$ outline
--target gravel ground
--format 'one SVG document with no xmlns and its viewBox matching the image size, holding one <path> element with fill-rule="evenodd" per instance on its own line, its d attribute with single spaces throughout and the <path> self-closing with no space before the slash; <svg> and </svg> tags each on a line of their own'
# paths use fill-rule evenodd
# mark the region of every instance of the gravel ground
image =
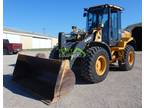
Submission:
<svg viewBox="0 0 144 108">
<path fill-rule="evenodd" d="M 4 62 L 3 71 L 3 82 L 4 104 L 4 108 L 141 108 L 142 106 L 141 100 L 142 90 L 142 56 L 141 52 L 136 52 L 136 58 L 134 68 L 130 71 L 125 72 L 112 69 L 110 71 L 108 75 L 106 80 L 100 83 L 95 84 L 77 83 L 72 91 L 58 102 L 49 106 L 46 105 L 40 101 L 36 100 L 32 95 L 28 93 L 20 86 L 11 82 L 11 77 L 14 67 L 16 61 L 17 55 L 4 55 L 3 58 Z M 26 52 L 22 52 L 23 54 L 25 53 L 30 55 L 34 55 L 38 52 L 34 51 L 30 51 Z M 48 55 L 48 52 L 44 51 L 39 51 L 47 55 Z"/>
</svg>

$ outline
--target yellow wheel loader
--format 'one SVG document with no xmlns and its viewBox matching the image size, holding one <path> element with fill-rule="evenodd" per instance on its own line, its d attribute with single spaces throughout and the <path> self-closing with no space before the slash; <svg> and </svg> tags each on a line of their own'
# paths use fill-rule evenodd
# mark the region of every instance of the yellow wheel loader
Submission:
<svg viewBox="0 0 144 108">
<path fill-rule="evenodd" d="M 110 64 L 118 62 L 120 69 L 124 71 L 128 71 L 133 67 L 135 59 L 135 55 L 134 50 L 136 47 L 135 41 L 131 35 L 128 31 L 121 31 L 121 13 L 123 9 L 121 7 L 107 4 L 83 9 L 84 11 L 84 17 L 86 17 L 86 31 L 78 30 L 76 26 L 72 27 L 73 31 L 67 34 L 62 32 L 59 33 L 58 40 L 58 45 L 52 50 L 48 59 L 38 55 L 40 57 L 35 57 L 24 55 L 19 54 L 14 71 L 13 76 L 13 81 L 17 82 L 27 88 L 40 98 L 40 100 L 48 104 L 52 102 L 56 102 L 62 96 L 68 93 L 73 87 L 75 83 L 75 74 L 79 74 L 86 80 L 92 83 L 102 82 L 106 77 L 109 71 L 109 66 Z"/>
</svg>

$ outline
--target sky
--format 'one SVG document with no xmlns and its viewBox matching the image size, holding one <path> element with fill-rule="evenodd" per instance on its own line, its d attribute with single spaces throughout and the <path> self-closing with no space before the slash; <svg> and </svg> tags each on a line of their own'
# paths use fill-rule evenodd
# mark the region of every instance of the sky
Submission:
<svg viewBox="0 0 144 108">
<path fill-rule="evenodd" d="M 4 24 L 3 22 L 4 27 L 20 30 L 44 34 L 53 36 L 57 36 L 59 32 L 65 32 L 67 33 L 71 31 L 71 26 L 74 25 L 81 29 L 85 29 L 86 25 L 86 20 L 83 16 L 84 8 L 86 8 L 92 6 L 103 4 L 112 4 L 120 6 L 124 8 L 124 10 L 122 14 L 122 28 L 126 27 L 128 25 L 140 22 L 142 22 L 142 1 L 140 0 L 4 0 L 3 3 L 4 3 L 3 7 L 4 15 L 3 14 Z"/>
</svg>

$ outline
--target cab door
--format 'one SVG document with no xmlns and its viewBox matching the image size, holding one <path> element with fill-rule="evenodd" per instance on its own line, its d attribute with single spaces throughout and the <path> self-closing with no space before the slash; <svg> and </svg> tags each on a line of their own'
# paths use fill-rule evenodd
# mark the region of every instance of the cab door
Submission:
<svg viewBox="0 0 144 108">
<path fill-rule="evenodd" d="M 110 33 L 111 34 L 110 37 L 110 46 L 114 46 L 118 44 L 116 43 L 118 43 L 120 39 L 121 29 L 121 12 L 119 11 L 111 11 L 111 21 L 110 19 L 111 23 L 111 27 L 109 28 L 111 28 Z"/>
</svg>

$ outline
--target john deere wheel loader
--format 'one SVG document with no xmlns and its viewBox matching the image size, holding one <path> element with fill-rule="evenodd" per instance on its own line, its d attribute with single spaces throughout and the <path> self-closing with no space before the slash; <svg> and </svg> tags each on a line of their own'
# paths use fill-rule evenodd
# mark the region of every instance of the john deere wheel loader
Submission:
<svg viewBox="0 0 144 108">
<path fill-rule="evenodd" d="M 84 17 L 86 17 L 86 32 L 79 30 L 79 32 L 75 26 L 72 27 L 73 31 L 71 33 L 67 34 L 60 32 L 58 38 L 58 45 L 51 51 L 49 59 L 45 58 L 34 57 L 26 55 L 18 55 L 18 57 L 13 75 L 13 80 L 19 83 L 25 87 L 31 90 L 35 94 L 41 98 L 39 99 L 47 103 L 56 102 L 61 96 L 65 94 L 72 89 L 75 83 L 75 77 L 74 72 L 79 74 L 86 80 L 90 82 L 95 83 L 103 81 L 106 77 L 109 71 L 109 65 L 113 63 L 118 62 L 120 69 L 124 71 L 128 71 L 133 67 L 135 59 L 135 55 L 134 50 L 136 46 L 135 41 L 129 32 L 125 31 L 121 32 L 121 14 L 123 9 L 121 7 L 112 5 L 105 4 L 84 9 Z"/>
</svg>

